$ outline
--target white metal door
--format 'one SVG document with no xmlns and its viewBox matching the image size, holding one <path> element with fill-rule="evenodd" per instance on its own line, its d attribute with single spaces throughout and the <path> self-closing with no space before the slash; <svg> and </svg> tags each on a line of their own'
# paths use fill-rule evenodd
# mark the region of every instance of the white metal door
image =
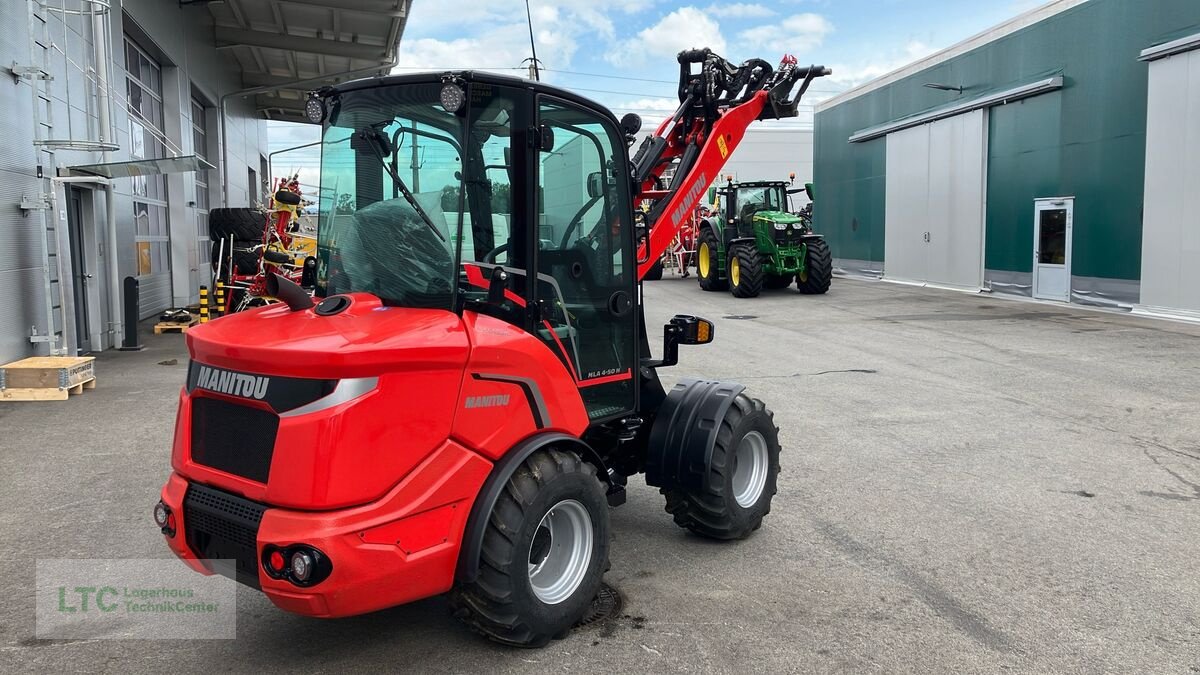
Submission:
<svg viewBox="0 0 1200 675">
<path fill-rule="evenodd" d="M 1149 63 L 1144 212 L 1141 271 L 1140 302 L 1144 306 L 1200 312 L 1200 188 L 1200 101 L 1200 49 L 1166 57 Z"/>
<path fill-rule="evenodd" d="M 885 205 L 885 278 L 967 289 L 979 289 L 982 279 L 986 127 L 984 110 L 977 110 L 950 118 L 889 134 L 887 138 Z"/>
<path fill-rule="evenodd" d="M 886 141 L 885 225 L 885 277 L 890 280 L 924 283 L 927 275 L 927 254 L 929 191 L 928 179 L 929 169 L 929 124 L 888 134 Z"/>
<path fill-rule="evenodd" d="M 1033 294 L 1035 298 L 1062 301 L 1070 301 L 1070 267 L 1072 240 L 1073 198 L 1056 198 L 1035 200 L 1035 216 L 1033 270 Z"/>
</svg>

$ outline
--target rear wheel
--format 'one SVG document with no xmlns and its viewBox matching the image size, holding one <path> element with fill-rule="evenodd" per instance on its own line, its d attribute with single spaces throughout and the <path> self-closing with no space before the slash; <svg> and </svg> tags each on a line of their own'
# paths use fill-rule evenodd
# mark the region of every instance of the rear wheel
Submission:
<svg viewBox="0 0 1200 675">
<path fill-rule="evenodd" d="M 672 515 L 676 524 L 700 535 L 721 540 L 745 538 L 760 527 L 763 517 L 770 511 L 771 501 L 777 490 L 780 447 L 772 412 L 760 401 L 740 393 L 730 406 L 720 424 L 707 473 L 706 487 L 693 490 L 676 487 L 661 489 L 666 498 L 666 511 Z"/>
<path fill-rule="evenodd" d="M 807 242 L 806 264 L 803 271 L 797 275 L 797 287 L 801 294 L 824 294 L 829 290 L 832 278 L 832 258 L 827 242 L 823 239 L 815 239 Z"/>
<path fill-rule="evenodd" d="M 654 281 L 661 280 L 663 276 L 663 263 L 660 258 L 649 270 L 643 280 L 648 281 Z"/>
<path fill-rule="evenodd" d="M 721 291 L 727 288 L 728 280 L 719 278 L 719 255 L 720 245 L 717 237 L 711 228 L 706 227 L 701 229 L 698 236 L 697 261 L 697 274 L 701 289 L 708 291 Z"/>
<path fill-rule="evenodd" d="M 208 222 L 210 238 L 215 242 L 232 237 L 236 240 L 261 240 L 267 224 L 267 217 L 263 212 L 252 208 L 239 207 L 237 208 L 216 208 L 209 211 Z"/>
<path fill-rule="evenodd" d="M 495 641 L 518 646 L 537 647 L 565 634 L 584 614 L 599 589 L 603 573 L 608 568 L 608 508 L 603 489 L 593 466 L 582 461 L 577 455 L 551 448 L 533 453 L 515 472 L 492 510 L 485 532 L 477 580 L 457 586 L 451 596 L 456 615 L 474 630 Z"/>
<path fill-rule="evenodd" d="M 742 243 L 731 246 L 729 250 L 729 277 L 730 290 L 735 297 L 744 298 L 758 297 L 762 288 L 764 275 L 761 256 L 756 248 L 751 244 Z"/>
</svg>

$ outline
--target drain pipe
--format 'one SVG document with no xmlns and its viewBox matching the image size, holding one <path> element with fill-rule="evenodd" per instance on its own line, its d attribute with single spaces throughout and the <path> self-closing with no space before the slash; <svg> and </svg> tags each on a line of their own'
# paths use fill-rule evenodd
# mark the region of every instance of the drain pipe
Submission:
<svg viewBox="0 0 1200 675">
<path fill-rule="evenodd" d="M 398 49 L 394 47 L 391 61 L 374 66 L 335 73 L 274 85 L 261 86 L 227 93 L 220 97 L 219 106 L 219 129 L 222 154 L 222 206 L 228 206 L 229 174 L 228 145 L 226 131 L 226 111 L 228 99 L 232 97 L 245 97 L 279 90 L 327 83 L 334 79 L 364 76 L 381 71 L 391 71 L 399 62 Z"/>
<path fill-rule="evenodd" d="M 99 133 L 99 141 L 103 143 L 113 143 L 116 137 L 113 132 L 111 112 L 110 79 L 112 59 L 110 47 L 110 26 L 106 23 L 110 17 L 111 7 L 109 3 L 96 0 L 90 0 L 93 46 L 96 68 L 97 106 Z M 121 321 L 121 290 L 118 263 L 115 193 L 112 181 L 102 179 L 93 181 L 101 186 L 105 192 L 106 240 L 105 247 L 109 294 L 109 317 L 108 328 L 112 335 L 112 347 L 120 346 L 123 338 L 123 327 Z M 104 152 L 102 156 L 104 162 L 109 161 L 110 153 Z"/>
</svg>

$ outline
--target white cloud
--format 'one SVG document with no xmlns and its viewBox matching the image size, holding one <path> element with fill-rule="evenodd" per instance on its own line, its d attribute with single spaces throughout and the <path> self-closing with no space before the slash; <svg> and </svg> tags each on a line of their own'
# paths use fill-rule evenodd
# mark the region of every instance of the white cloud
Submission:
<svg viewBox="0 0 1200 675">
<path fill-rule="evenodd" d="M 775 11 L 761 4 L 743 3 L 732 3 L 721 5 L 715 4 L 711 5 L 704 10 L 706 14 L 724 18 L 761 18 L 775 15 Z"/>
<path fill-rule="evenodd" d="M 812 13 L 804 13 L 787 17 L 781 21 L 759 26 L 742 31 L 738 36 L 740 41 L 747 44 L 768 45 L 781 48 L 787 53 L 796 54 L 809 52 L 822 44 L 826 35 L 834 31 L 833 25 L 821 15 Z"/>
<path fill-rule="evenodd" d="M 829 64 L 834 71 L 831 76 L 821 80 L 822 83 L 834 85 L 837 89 L 849 89 L 885 75 L 938 51 L 937 48 L 919 41 L 910 41 L 900 50 L 872 59 L 849 64 Z"/>
<path fill-rule="evenodd" d="M 651 26 L 642 30 L 633 38 L 622 41 L 604 58 L 617 66 L 634 66 L 643 64 L 651 57 L 657 57 L 673 61 L 680 51 L 693 48 L 708 47 L 719 54 L 726 53 L 726 43 L 717 22 L 699 9 L 690 6 L 676 9 Z"/>
</svg>

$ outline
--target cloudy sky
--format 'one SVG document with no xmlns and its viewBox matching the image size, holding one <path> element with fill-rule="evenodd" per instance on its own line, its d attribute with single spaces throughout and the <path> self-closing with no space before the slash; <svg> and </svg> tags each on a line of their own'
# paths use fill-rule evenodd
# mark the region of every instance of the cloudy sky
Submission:
<svg viewBox="0 0 1200 675">
<path fill-rule="evenodd" d="M 538 58 L 543 63 L 543 79 L 600 101 L 620 115 L 631 111 L 651 119 L 675 108 L 678 100 L 671 97 L 679 70 L 673 58 L 681 49 L 708 46 L 735 63 L 757 56 L 775 64 L 784 53 L 794 54 L 802 64 L 814 63 L 833 67 L 834 75 L 814 83 L 800 122 L 811 121 L 811 103 L 883 74 L 968 37 L 1040 4 L 1037 0 L 785 0 L 713 3 L 677 0 L 529 0 Z M 520 76 L 527 72 L 521 62 L 531 55 L 524 3 L 520 0 L 415 0 L 401 44 L 399 72 L 452 69 L 485 69 Z M 270 149 L 279 150 L 316 140 L 314 127 L 271 123 Z M 300 169 L 303 182 L 315 182 L 316 157 L 310 150 L 276 155 L 276 171 Z"/>
</svg>

